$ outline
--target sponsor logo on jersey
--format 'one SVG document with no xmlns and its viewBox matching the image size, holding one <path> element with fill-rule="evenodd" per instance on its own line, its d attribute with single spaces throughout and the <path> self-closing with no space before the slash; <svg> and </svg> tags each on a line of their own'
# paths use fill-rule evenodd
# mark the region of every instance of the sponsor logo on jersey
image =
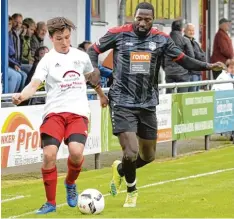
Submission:
<svg viewBox="0 0 234 219">
<path fill-rule="evenodd" d="M 151 54 L 147 52 L 132 52 L 131 55 L 131 62 L 150 62 L 151 58 Z"/>
</svg>

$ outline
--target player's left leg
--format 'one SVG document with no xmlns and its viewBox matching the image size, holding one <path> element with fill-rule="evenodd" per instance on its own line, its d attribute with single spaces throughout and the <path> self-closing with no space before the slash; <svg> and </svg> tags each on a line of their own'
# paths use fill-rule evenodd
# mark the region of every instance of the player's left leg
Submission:
<svg viewBox="0 0 234 219">
<path fill-rule="evenodd" d="M 123 107 L 116 106 L 113 102 L 110 101 L 110 112 L 112 124 L 113 134 L 118 136 L 120 144 L 122 148 L 123 154 L 122 162 L 117 160 L 113 163 L 112 168 L 112 179 L 110 183 L 110 192 L 112 196 L 116 196 L 119 192 L 123 181 L 123 177 L 124 175 L 127 185 L 127 198 L 125 203 L 129 203 L 124 205 L 124 207 L 135 207 L 136 205 L 137 192 L 136 185 L 136 161 L 138 150 L 138 141 L 136 136 L 138 119 L 139 110 L 130 109 Z"/>
<path fill-rule="evenodd" d="M 156 146 L 156 140 L 151 140 L 139 138 L 139 153 L 136 162 L 137 168 L 140 168 L 150 163 L 155 160 Z"/>
<path fill-rule="evenodd" d="M 138 132 L 137 130 L 139 148 L 139 152 L 137 156 L 136 163 L 136 167 L 137 169 L 142 167 L 150 163 L 155 160 L 156 147 L 157 131 L 157 124 L 156 113 L 152 111 L 142 110 L 140 114 L 140 121 L 138 125 Z M 125 175 L 122 164 L 122 162 L 119 162 L 117 168 L 118 172 L 123 176 Z"/>
<path fill-rule="evenodd" d="M 67 202 L 70 207 L 74 207 L 77 206 L 78 198 L 77 186 L 76 186 L 75 182 L 77 179 L 80 173 L 84 159 L 83 154 L 85 143 L 87 138 L 88 124 L 88 119 L 85 118 L 77 115 L 72 114 L 67 117 L 67 127 L 65 133 L 65 144 L 67 144 L 69 149 L 69 156 L 67 161 L 68 171 L 65 181 L 65 185 L 67 194 Z"/>
<path fill-rule="evenodd" d="M 137 134 L 138 135 L 139 151 L 137 158 L 135 162 L 135 171 L 137 167 L 138 168 L 142 167 L 151 162 L 155 159 L 156 143 L 156 117 L 155 113 L 150 112 L 141 110 L 141 112 L 139 118 Z M 136 206 L 137 196 L 138 195 L 137 190 L 127 194 L 127 197 L 125 202 L 124 207 L 134 207 Z M 122 169 L 126 178 L 127 173 L 125 168 L 123 168 Z M 123 163 L 119 165 L 121 165 L 124 167 Z M 128 185 L 128 189 L 129 187 L 131 185 Z"/>
</svg>

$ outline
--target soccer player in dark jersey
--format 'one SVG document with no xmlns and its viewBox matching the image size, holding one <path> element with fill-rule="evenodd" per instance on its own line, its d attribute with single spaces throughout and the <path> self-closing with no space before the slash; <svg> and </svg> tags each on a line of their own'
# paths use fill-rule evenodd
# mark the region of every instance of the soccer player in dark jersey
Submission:
<svg viewBox="0 0 234 219">
<path fill-rule="evenodd" d="M 142 2 L 136 7 L 134 23 L 112 28 L 91 47 L 88 52 L 92 63 L 94 67 L 98 68 L 98 55 L 110 49 L 114 50 L 114 69 L 113 74 L 114 80 L 112 85 L 108 94 L 113 131 L 114 135 L 118 136 L 123 153 L 123 157 L 122 161 L 114 161 L 112 166 L 113 176 L 110 186 L 111 193 L 114 197 L 118 193 L 124 176 L 125 176 L 127 187 L 127 197 L 123 207 L 135 207 L 137 199 L 138 192 L 136 188 L 136 169 L 142 167 L 155 159 L 156 143 L 157 132 L 156 107 L 158 103 L 158 83 L 157 81 L 161 58 L 165 55 L 169 56 L 176 62 L 185 68 L 191 70 L 219 70 L 223 68 L 222 63 L 211 64 L 198 61 L 187 56 L 176 46 L 168 35 L 156 29 L 152 28 L 154 17 L 154 8 L 150 3 Z"/>
</svg>

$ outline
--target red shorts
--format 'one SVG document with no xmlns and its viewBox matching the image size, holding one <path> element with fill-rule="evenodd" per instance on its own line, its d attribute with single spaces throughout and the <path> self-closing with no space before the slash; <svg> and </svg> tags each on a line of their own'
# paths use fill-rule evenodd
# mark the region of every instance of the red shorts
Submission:
<svg viewBox="0 0 234 219">
<path fill-rule="evenodd" d="M 88 130 L 88 120 L 86 117 L 71 113 L 65 113 L 67 112 L 63 113 L 51 113 L 47 115 L 42 124 L 40 128 L 40 131 L 41 135 L 44 134 L 51 136 L 56 139 L 61 143 L 64 138 L 65 142 L 67 138 L 73 134 L 79 134 L 83 135 L 87 138 Z"/>
</svg>

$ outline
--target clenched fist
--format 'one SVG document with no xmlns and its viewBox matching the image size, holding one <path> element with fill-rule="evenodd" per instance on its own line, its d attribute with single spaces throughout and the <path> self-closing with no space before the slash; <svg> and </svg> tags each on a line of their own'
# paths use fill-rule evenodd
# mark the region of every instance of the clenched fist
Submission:
<svg viewBox="0 0 234 219">
<path fill-rule="evenodd" d="M 107 106 L 109 102 L 108 97 L 105 95 L 104 95 L 100 97 L 100 103 L 102 108 L 103 106 L 103 108 L 107 107 Z"/>
<path fill-rule="evenodd" d="M 19 105 L 22 101 L 23 103 L 23 98 L 21 94 L 22 93 L 17 93 L 13 95 L 12 98 L 12 103 L 16 105 Z"/>
</svg>

